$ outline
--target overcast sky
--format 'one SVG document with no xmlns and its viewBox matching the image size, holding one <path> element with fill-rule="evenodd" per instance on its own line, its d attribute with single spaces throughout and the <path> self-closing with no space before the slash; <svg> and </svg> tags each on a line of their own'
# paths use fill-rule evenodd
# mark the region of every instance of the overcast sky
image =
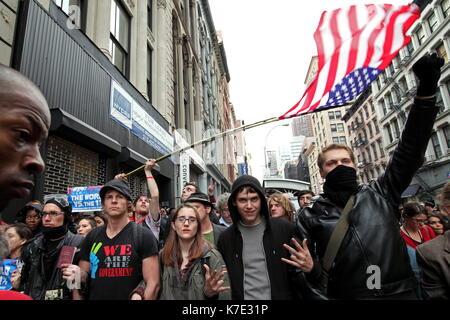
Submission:
<svg viewBox="0 0 450 320">
<path fill-rule="evenodd" d="M 209 0 L 211 10 L 216 30 L 222 31 L 225 50 L 231 79 L 230 84 L 230 97 L 235 109 L 237 119 L 244 120 L 246 124 L 273 117 L 282 115 L 300 99 L 305 89 L 304 81 L 311 57 L 317 53 L 313 36 L 322 12 L 355 4 L 369 4 L 388 3 L 398 5 L 405 4 L 409 1 L 387 0 L 389 1 L 369 0 L 352 1 L 346 0 L 318 0 L 314 1 L 294 0 Z M 262 181 L 264 170 L 264 147 L 267 133 L 273 127 L 290 121 L 285 121 L 254 128 L 245 133 L 247 148 L 253 158 L 250 163 L 254 176 Z M 275 149 L 278 144 L 291 139 L 291 127 L 280 127 L 273 130 L 267 138 L 267 150 Z"/>
</svg>

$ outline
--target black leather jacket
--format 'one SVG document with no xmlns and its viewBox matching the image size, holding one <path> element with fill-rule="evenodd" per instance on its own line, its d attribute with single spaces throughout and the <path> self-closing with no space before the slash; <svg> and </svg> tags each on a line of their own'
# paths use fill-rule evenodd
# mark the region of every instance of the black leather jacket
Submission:
<svg viewBox="0 0 450 320">
<path fill-rule="evenodd" d="M 46 291 L 51 290 L 58 290 L 57 295 L 55 291 L 55 299 L 71 300 L 71 294 L 66 285 L 66 283 L 62 278 L 61 269 L 55 267 L 60 251 L 63 246 L 70 246 L 79 247 L 84 238 L 78 235 L 72 234 L 69 230 L 65 237 L 60 241 L 55 250 L 50 253 L 46 252 L 44 238 L 42 234 L 29 243 L 25 249 L 22 257 L 24 264 L 21 274 L 21 291 L 30 296 L 35 300 L 45 300 Z M 45 275 L 48 268 L 54 268 L 50 270 L 52 275 L 50 279 L 45 279 Z M 46 264 L 47 258 L 51 256 L 50 260 L 55 261 L 55 265 L 50 265 Z M 77 264 L 78 254 L 76 254 L 74 260 L 74 264 Z"/>
<path fill-rule="evenodd" d="M 328 286 L 328 295 L 332 298 L 344 299 L 371 298 L 387 298 L 395 294 L 402 294 L 415 288 L 417 284 L 410 266 L 407 250 L 399 231 L 399 206 L 402 193 L 410 183 L 414 174 L 423 162 L 425 152 L 438 110 L 435 106 L 435 100 L 416 100 L 412 107 L 400 141 L 383 175 L 369 184 L 359 186 L 354 205 L 348 216 L 349 230 L 344 238 L 330 271 Z M 322 196 L 316 196 L 310 206 L 302 210 L 296 223 L 304 237 L 309 239 L 309 247 L 315 259 L 315 266 L 307 278 L 314 283 L 318 283 L 321 271 L 321 261 L 332 233 L 342 210 Z M 373 265 L 380 268 L 381 288 L 369 290 L 367 283 L 373 272 L 368 271 L 368 267 Z"/>
</svg>

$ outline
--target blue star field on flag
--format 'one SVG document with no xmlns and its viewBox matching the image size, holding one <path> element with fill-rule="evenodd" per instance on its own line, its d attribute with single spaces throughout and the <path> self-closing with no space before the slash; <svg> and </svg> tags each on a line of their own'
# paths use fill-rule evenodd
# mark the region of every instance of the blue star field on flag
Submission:
<svg viewBox="0 0 450 320">
<path fill-rule="evenodd" d="M 317 111 L 330 108 L 344 105 L 352 101 L 362 93 L 378 76 L 382 71 L 375 68 L 366 67 L 368 68 L 361 68 L 357 69 L 350 73 L 339 83 L 329 92 L 329 97 L 325 105 L 320 107 L 316 109 Z"/>
</svg>

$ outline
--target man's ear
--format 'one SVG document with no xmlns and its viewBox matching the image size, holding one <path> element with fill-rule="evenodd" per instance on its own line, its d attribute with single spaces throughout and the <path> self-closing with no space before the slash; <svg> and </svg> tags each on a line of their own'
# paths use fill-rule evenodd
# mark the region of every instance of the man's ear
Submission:
<svg viewBox="0 0 450 320">
<path fill-rule="evenodd" d="M 207 214 L 210 214 L 212 210 L 212 207 L 208 206 L 205 207 L 206 209 Z"/>
</svg>

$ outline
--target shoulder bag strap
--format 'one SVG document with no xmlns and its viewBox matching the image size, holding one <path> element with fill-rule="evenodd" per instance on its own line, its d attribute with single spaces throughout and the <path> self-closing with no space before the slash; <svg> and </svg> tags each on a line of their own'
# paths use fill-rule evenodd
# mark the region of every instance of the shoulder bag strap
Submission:
<svg viewBox="0 0 450 320">
<path fill-rule="evenodd" d="M 349 199 L 345 207 L 341 213 L 341 215 L 334 229 L 329 241 L 324 255 L 322 265 L 321 284 L 325 289 L 328 285 L 329 272 L 334 261 L 338 251 L 345 236 L 349 227 L 347 218 L 349 213 L 353 207 L 354 203 L 355 196 L 353 194 Z"/>
</svg>

